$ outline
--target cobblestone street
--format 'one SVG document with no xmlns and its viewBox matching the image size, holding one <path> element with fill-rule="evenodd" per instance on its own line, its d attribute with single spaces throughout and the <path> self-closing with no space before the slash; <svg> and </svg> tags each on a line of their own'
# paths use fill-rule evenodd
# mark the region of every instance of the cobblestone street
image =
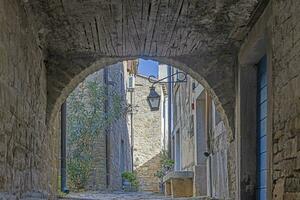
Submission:
<svg viewBox="0 0 300 200">
<path fill-rule="evenodd" d="M 84 193 L 72 193 L 61 199 L 84 200 L 162 200 L 173 199 L 169 197 L 164 197 L 163 195 L 159 194 L 143 192 L 123 192 L 105 193 L 88 192 Z M 183 200 L 187 198 L 177 198 L 178 199 Z M 195 199 L 193 198 L 189 198 L 188 199 Z"/>
</svg>

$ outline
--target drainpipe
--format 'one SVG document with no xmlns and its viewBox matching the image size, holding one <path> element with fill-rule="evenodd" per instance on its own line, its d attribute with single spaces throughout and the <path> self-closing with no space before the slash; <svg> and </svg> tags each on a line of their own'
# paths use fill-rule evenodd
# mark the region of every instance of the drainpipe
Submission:
<svg viewBox="0 0 300 200">
<path fill-rule="evenodd" d="M 165 107 L 166 103 L 166 96 L 164 96 L 163 101 L 162 112 L 161 116 L 162 115 L 163 122 L 162 120 L 163 126 L 163 150 L 166 151 L 166 128 L 167 124 L 165 119 L 166 117 L 166 105 Z"/>
<path fill-rule="evenodd" d="M 106 162 L 106 188 L 109 188 L 110 182 L 110 156 L 109 158 L 110 152 L 110 144 L 109 131 L 109 127 L 105 127 L 105 146 L 106 152 L 105 150 Z M 108 91 L 109 93 L 108 88 L 109 85 L 108 80 L 108 71 L 107 67 L 105 68 L 104 69 L 104 81 L 106 89 L 105 88 L 106 96 L 104 107 L 104 112 L 107 117 L 108 109 L 108 100 L 109 96 Z"/>
<path fill-rule="evenodd" d="M 134 148 L 134 137 L 133 122 L 133 94 L 134 90 L 135 89 L 131 88 L 130 93 L 130 97 L 131 111 L 130 115 L 131 129 L 130 127 L 131 133 L 131 159 L 132 173 L 134 170 L 134 156 L 133 158 L 134 154 L 133 152 Z"/>
<path fill-rule="evenodd" d="M 210 183 L 209 188 L 210 186 L 210 194 L 209 194 L 211 198 L 212 196 L 212 176 L 211 161 L 211 155 L 212 157 L 211 151 L 208 158 L 209 160 L 209 175 Z"/>
<path fill-rule="evenodd" d="M 69 193 L 69 191 L 67 187 L 66 180 L 67 176 L 66 178 L 66 102 L 64 102 L 61 107 L 61 191 L 65 193 Z"/>
<path fill-rule="evenodd" d="M 172 94 L 172 82 L 171 84 L 172 79 L 171 75 L 172 71 L 171 66 L 168 66 L 168 70 L 167 72 L 169 77 L 168 78 L 168 109 L 168 150 L 169 158 L 171 158 L 171 141 L 172 125 Z"/>
<path fill-rule="evenodd" d="M 212 177 L 211 160 L 212 153 L 211 142 L 211 130 L 212 124 L 211 115 L 211 105 L 212 101 L 207 91 L 206 92 L 206 125 L 207 141 L 207 145 L 208 151 L 206 156 L 208 157 L 209 182 L 209 196 L 212 197 Z"/>
</svg>

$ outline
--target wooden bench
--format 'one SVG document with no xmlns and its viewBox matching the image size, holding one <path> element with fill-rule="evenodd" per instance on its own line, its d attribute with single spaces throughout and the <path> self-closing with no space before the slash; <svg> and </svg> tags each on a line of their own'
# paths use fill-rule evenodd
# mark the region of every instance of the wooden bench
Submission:
<svg viewBox="0 0 300 200">
<path fill-rule="evenodd" d="M 172 196 L 172 198 L 183 197 L 192 197 L 193 195 L 193 179 L 194 175 L 193 171 L 174 171 L 169 173 L 163 177 L 163 181 L 165 190 L 165 195 L 168 196 Z"/>
</svg>

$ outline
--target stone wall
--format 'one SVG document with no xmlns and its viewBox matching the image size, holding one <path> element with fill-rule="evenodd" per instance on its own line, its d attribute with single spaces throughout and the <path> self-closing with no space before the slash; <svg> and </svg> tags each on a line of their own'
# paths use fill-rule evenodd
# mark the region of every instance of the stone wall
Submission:
<svg viewBox="0 0 300 200">
<path fill-rule="evenodd" d="M 131 163 L 130 136 L 128 131 L 127 122 L 128 122 L 126 108 L 126 97 L 127 93 L 126 88 L 124 77 L 125 73 L 127 73 L 123 66 L 121 62 L 107 68 L 108 72 L 108 81 L 113 83 L 108 85 L 111 92 L 115 92 L 120 95 L 121 98 L 122 110 L 117 120 L 112 122 L 111 126 L 108 128 L 109 138 L 109 180 L 109 190 L 122 190 L 122 179 L 121 175 L 123 171 L 128 171 L 132 170 Z M 109 102 L 109 107 L 114 106 L 112 103 L 113 101 L 110 97 Z"/>
<path fill-rule="evenodd" d="M 134 170 L 137 174 L 138 179 L 140 184 L 140 190 L 144 191 L 148 191 L 159 192 L 159 179 L 153 175 L 160 169 L 160 157 L 159 155 L 162 149 L 161 142 L 161 115 L 160 111 L 151 111 L 147 101 L 147 97 L 149 94 L 149 87 L 152 85 L 148 81 L 146 77 L 143 77 L 137 74 L 135 83 L 136 85 L 134 93 L 134 105 L 137 106 L 137 112 L 134 113 L 133 125 L 134 137 L 134 149 L 133 153 L 134 161 Z M 159 85 L 157 85 L 156 91 L 160 93 Z"/>
<path fill-rule="evenodd" d="M 46 83 L 46 71 L 43 54 L 40 47 L 38 36 L 33 26 L 34 24 L 29 13 L 24 8 L 18 0 L 2 0 L 0 3 L 0 102 L 0 198 L 6 195 L 5 199 L 11 199 L 29 196 L 33 193 L 41 198 L 57 188 L 53 188 L 57 182 L 52 164 L 56 162 L 51 155 L 55 150 L 52 138 L 56 138 L 55 135 L 48 134 L 45 123 L 46 119 L 46 104 L 47 100 Z"/>
<path fill-rule="evenodd" d="M 109 96 L 99 100 L 103 101 L 97 109 L 100 109 L 103 113 L 107 112 L 109 117 L 110 116 L 109 112 L 113 111 L 113 107 L 118 106 L 114 104 L 114 97 L 120 97 L 121 108 L 120 113 L 116 116 L 112 116 L 115 118 L 110 123 L 108 127 L 103 123 L 103 130 L 100 130 L 96 139 L 92 142 L 93 148 L 91 153 L 93 159 L 92 164 L 92 168 L 90 172 L 90 177 L 86 186 L 86 189 L 91 190 L 120 190 L 122 187 L 122 181 L 121 174 L 123 171 L 127 171 L 131 169 L 131 163 L 129 137 L 127 126 L 127 117 L 125 112 L 126 100 L 126 91 L 124 79 L 124 68 L 122 63 L 116 63 L 118 64 L 111 65 L 90 75 L 73 91 L 73 95 L 78 94 L 78 90 L 86 90 L 85 87 L 88 81 L 95 81 L 98 85 L 104 89 L 106 88 Z M 68 154 L 72 155 L 72 150 L 69 146 L 68 150 Z M 68 103 L 68 108 L 71 109 L 72 104 Z M 69 140 L 72 133 L 68 131 Z M 123 159 L 123 165 L 121 168 L 121 159 Z M 87 100 L 85 95 L 82 100 Z M 123 158 L 120 157 L 122 153 Z M 123 140 L 123 146 L 121 144 Z"/>
<path fill-rule="evenodd" d="M 300 81 L 300 62 L 299 58 L 300 42 L 300 25 L 299 20 L 300 2 L 291 0 L 285 1 L 272 0 L 265 6 L 265 10 L 258 12 L 257 19 L 247 34 L 239 53 L 239 59 L 242 65 L 240 70 L 242 82 L 240 90 L 251 91 L 256 84 L 256 67 L 253 67 L 259 60 L 262 56 L 266 54 L 268 59 L 267 63 L 268 67 L 267 71 L 268 75 L 268 113 L 267 132 L 268 143 L 267 147 L 268 155 L 268 171 L 269 169 L 267 184 L 268 199 L 299 199 L 300 191 L 300 175 L 298 163 L 299 157 L 299 133 L 300 95 L 299 91 Z M 237 120 L 241 120 L 241 132 L 240 137 L 245 138 L 241 145 L 244 146 L 241 153 L 242 166 L 240 166 L 241 174 L 241 195 L 249 198 L 256 195 L 255 187 L 256 185 L 256 172 L 251 165 L 256 162 L 249 161 L 252 154 L 251 152 L 256 152 L 256 138 L 251 137 L 256 130 L 251 127 L 256 127 L 256 112 L 252 111 L 256 101 L 246 92 L 241 93 L 251 98 L 244 98 L 244 104 L 241 108 L 241 116 L 237 115 Z M 247 171 L 247 167 L 253 168 Z M 246 110 L 247 116 L 243 115 Z"/>
<path fill-rule="evenodd" d="M 187 82 L 185 83 L 175 84 L 173 88 L 174 92 L 174 108 L 176 111 L 176 116 L 174 116 L 175 121 L 174 122 L 174 126 L 173 135 L 179 130 L 180 138 L 180 159 L 181 157 L 180 166 L 180 170 L 192 170 L 195 163 L 195 141 L 194 124 L 195 110 L 193 110 L 192 105 L 194 99 L 192 84 L 196 82 L 189 76 L 187 76 Z M 176 159 L 175 162 L 179 162 Z"/>
<path fill-rule="evenodd" d="M 185 83 L 175 84 L 173 93 L 174 103 L 173 107 L 175 116 L 173 134 L 179 131 L 180 137 L 180 152 L 176 151 L 176 142 L 172 144 L 175 148 L 175 153 L 180 153 L 180 165 L 176 170 L 183 170 L 194 171 L 194 194 L 197 196 L 210 196 L 207 192 L 210 188 L 207 188 L 210 186 L 209 182 L 211 181 L 211 193 L 214 198 L 225 199 L 229 198 L 231 194 L 230 190 L 235 183 L 234 176 L 231 181 L 229 179 L 235 172 L 235 167 L 232 169 L 235 164 L 235 148 L 231 152 L 229 149 L 230 145 L 228 142 L 228 133 L 219 113 L 217 111 L 214 103 L 209 95 L 198 82 L 189 76 L 187 76 L 187 82 Z M 211 166 L 211 179 L 212 180 L 207 179 L 210 173 L 207 167 L 210 159 L 202 155 L 205 152 L 210 152 Z M 177 157 L 175 154 L 175 167 L 177 164 Z M 210 127 L 208 133 L 205 127 Z M 202 97 L 207 95 L 207 98 Z"/>
<path fill-rule="evenodd" d="M 106 133 L 104 129 L 98 131 L 96 138 L 92 141 L 90 145 L 94 148 L 91 149 L 92 158 L 91 169 L 89 173 L 89 178 L 85 187 L 86 189 L 91 190 L 102 190 L 106 189 L 106 137 L 105 138 Z M 83 82 L 79 84 L 76 88 L 70 95 L 74 97 L 71 99 L 67 97 L 66 103 L 67 101 L 67 160 L 71 160 L 75 150 L 71 142 L 74 137 L 77 133 L 76 132 L 72 132 L 71 128 L 68 123 L 71 123 L 72 117 L 75 117 L 70 113 L 79 105 L 73 104 L 72 99 L 76 98 L 82 98 L 78 100 L 84 102 L 86 106 L 90 106 L 88 97 L 89 90 L 87 87 L 88 82 L 96 82 L 98 86 L 104 89 L 105 85 L 104 80 L 104 70 L 100 70 L 88 76 Z M 71 176 L 67 173 L 67 178 L 69 189 L 72 190 L 77 188 L 72 188 Z M 105 97 L 100 101 L 102 101 L 97 109 L 100 109 L 104 113 Z M 79 94 L 83 94 L 85 96 L 80 97 Z M 69 170 L 71 166 L 66 165 Z M 83 126 L 89 126 L 87 124 Z"/>
<path fill-rule="evenodd" d="M 272 87 L 273 105 L 272 109 L 273 117 L 273 164 L 273 174 L 273 199 L 276 200 L 286 199 L 284 200 L 300 199 L 300 20 L 300 1 L 295 0 L 281 1 L 272 0 L 272 5 L 272 53 L 271 57 L 272 67 Z"/>
<path fill-rule="evenodd" d="M 268 168 L 269 170 L 267 184 L 268 198 L 277 200 L 286 199 L 300 199 L 299 149 L 300 143 L 299 137 L 300 95 L 299 91 L 300 83 L 300 55 L 300 25 L 299 20 L 300 2 L 295 0 L 281 1 L 275 0 L 271 0 L 265 8 L 259 12 L 257 19 L 251 28 L 243 42 L 239 55 L 239 59 L 242 65 L 242 71 L 248 72 L 240 76 L 245 87 L 239 88 L 242 90 L 253 90 L 253 86 L 257 85 L 254 80 L 257 75 L 250 75 L 256 73 L 254 65 L 258 62 L 261 57 L 266 54 L 268 59 L 268 120 L 267 124 L 268 152 Z M 255 146 L 255 140 L 248 134 L 257 131 L 246 125 L 251 123 L 252 127 L 256 127 L 255 116 L 256 113 L 249 110 L 253 108 L 254 99 L 244 98 L 244 106 L 242 108 L 241 116 L 237 115 L 237 120 L 242 120 L 241 133 L 240 137 L 244 137 L 247 145 L 241 155 L 242 164 L 239 168 L 244 171 L 241 174 L 241 194 L 249 197 L 256 195 L 255 187 L 256 185 L 256 172 L 251 169 L 251 173 L 246 169 L 252 165 L 249 165 L 251 152 L 255 152 L 256 148 L 250 145 Z M 247 117 L 243 114 L 247 110 Z M 244 84 L 249 80 L 249 84 Z M 242 94 L 246 95 L 246 91 Z M 246 77 L 247 81 L 243 77 Z"/>
<path fill-rule="evenodd" d="M 211 141 L 212 147 L 211 165 L 212 173 L 212 191 L 213 197 L 215 197 L 219 199 L 225 199 L 229 198 L 228 175 L 228 155 L 228 150 L 227 135 L 226 130 L 224 124 L 224 122 L 219 120 L 213 120 L 213 128 Z M 218 113 L 215 113 L 215 116 L 218 116 Z"/>
</svg>

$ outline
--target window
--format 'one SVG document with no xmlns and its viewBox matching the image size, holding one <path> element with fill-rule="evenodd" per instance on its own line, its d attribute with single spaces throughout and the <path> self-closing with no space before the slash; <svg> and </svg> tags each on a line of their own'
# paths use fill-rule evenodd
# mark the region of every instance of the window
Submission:
<svg viewBox="0 0 300 200">
<path fill-rule="evenodd" d="M 120 171 L 122 174 L 125 170 L 125 154 L 124 156 L 125 152 L 125 149 L 124 140 L 121 140 L 120 156 Z"/>
<path fill-rule="evenodd" d="M 175 136 L 175 143 L 176 141 L 175 146 L 175 170 L 180 170 L 181 168 L 181 147 L 180 132 L 178 129 Z"/>
<path fill-rule="evenodd" d="M 179 110 L 180 112 L 179 108 L 180 110 L 179 104 L 180 106 L 179 97 L 179 89 L 177 88 L 175 92 L 174 105 L 173 103 L 174 107 L 174 113 L 173 111 L 174 122 L 177 123 L 178 115 Z"/>
<path fill-rule="evenodd" d="M 130 75 L 128 79 L 128 87 L 129 89 L 133 89 L 135 85 L 135 79 L 133 78 L 136 78 L 132 75 Z"/>
<path fill-rule="evenodd" d="M 189 133 L 190 135 L 188 136 L 193 137 L 194 135 L 194 116 L 192 113 L 189 118 Z"/>
<path fill-rule="evenodd" d="M 175 137 L 173 134 L 172 139 L 172 147 L 171 152 L 172 150 L 171 155 L 171 159 L 175 160 Z"/>
</svg>

